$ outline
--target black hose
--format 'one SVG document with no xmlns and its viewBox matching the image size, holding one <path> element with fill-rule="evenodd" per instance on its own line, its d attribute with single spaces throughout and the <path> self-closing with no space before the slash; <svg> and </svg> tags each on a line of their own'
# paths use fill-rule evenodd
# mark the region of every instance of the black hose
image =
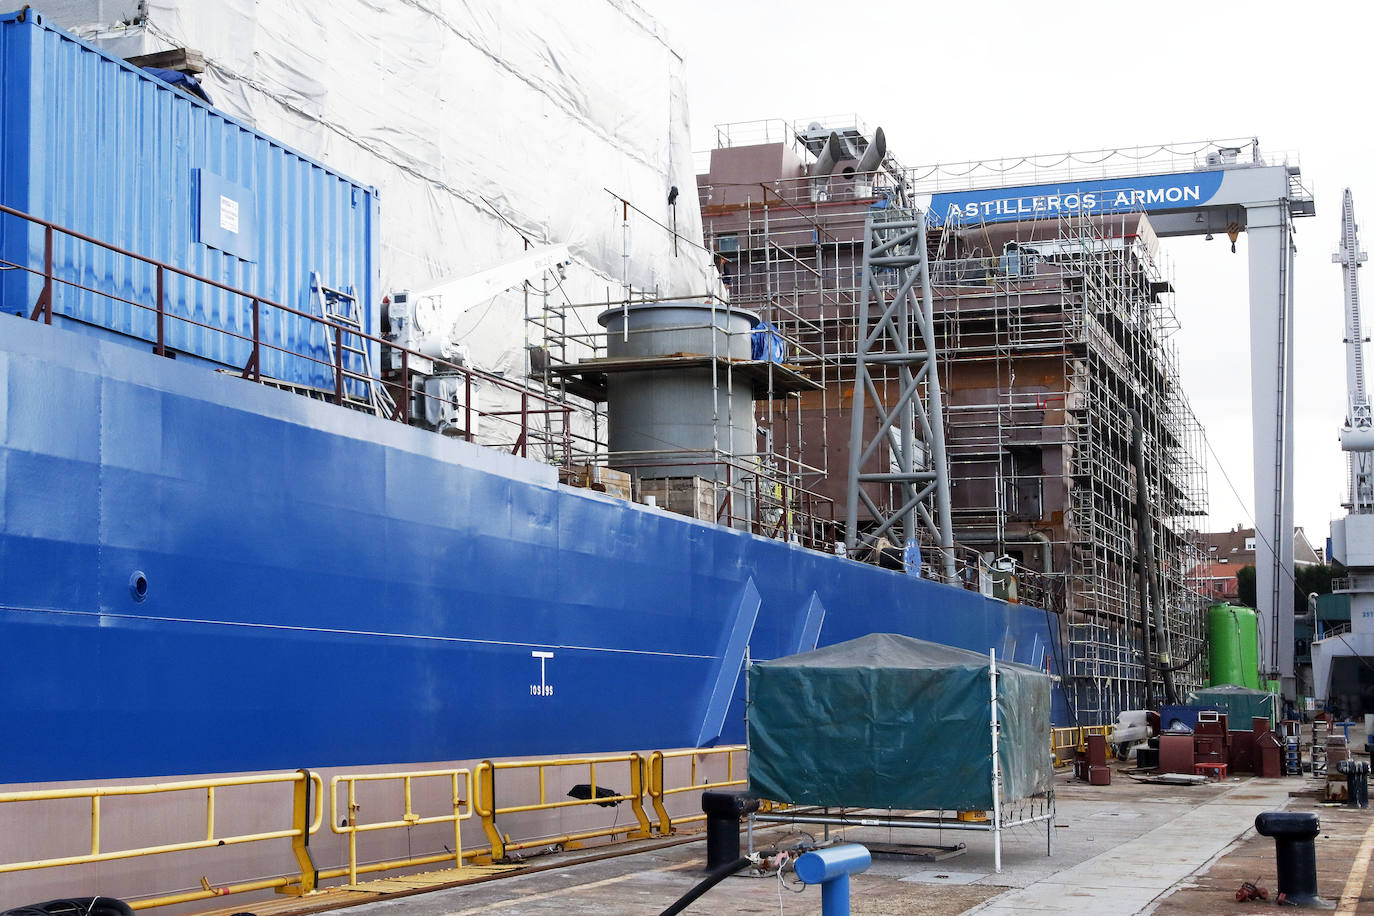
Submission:
<svg viewBox="0 0 1374 916">
<path fill-rule="evenodd" d="M 721 881 L 751 864 L 751 860 L 746 857 L 742 857 L 732 862 L 718 867 L 709 873 L 683 896 L 662 912 L 659 916 L 674 916 L 684 910 L 693 902 Z"/>
<path fill-rule="evenodd" d="M 132 908 L 122 900 L 106 896 L 60 899 L 13 908 L 3 911 L 0 916 L 134 916 Z"/>
</svg>

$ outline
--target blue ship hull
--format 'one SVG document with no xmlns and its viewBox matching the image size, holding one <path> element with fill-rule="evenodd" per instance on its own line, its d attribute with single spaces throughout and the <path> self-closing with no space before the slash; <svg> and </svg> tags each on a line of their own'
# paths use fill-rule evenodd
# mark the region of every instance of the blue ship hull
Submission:
<svg viewBox="0 0 1374 916">
<path fill-rule="evenodd" d="M 1048 667 L 1057 624 L 1050 614 L 558 484 L 553 468 L 165 359 L 113 342 L 0 314 L 0 645 L 4 645 L 6 698 L 0 705 L 0 784 L 694 746 L 743 739 L 743 657 L 771 658 L 877 631 L 901 633 Z"/>
</svg>

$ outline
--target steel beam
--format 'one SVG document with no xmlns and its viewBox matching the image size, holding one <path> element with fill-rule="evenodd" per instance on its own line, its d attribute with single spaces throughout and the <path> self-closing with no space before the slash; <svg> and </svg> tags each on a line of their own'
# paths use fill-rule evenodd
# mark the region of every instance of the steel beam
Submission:
<svg viewBox="0 0 1374 916">
<path fill-rule="evenodd" d="M 927 528 L 941 553 L 940 574 L 947 582 L 956 579 L 942 400 L 936 360 L 933 299 L 928 264 L 925 214 L 917 209 L 870 212 L 866 224 L 862 279 L 863 295 L 859 310 L 847 488 L 846 547 L 852 555 L 860 545 L 886 535 L 901 548 L 917 537 L 918 522 Z M 891 506 L 878 506 L 862 487 L 871 481 L 890 484 L 897 495 Z M 864 465 L 881 454 L 886 444 L 893 457 L 886 472 L 864 472 Z M 858 515 L 861 503 L 876 522 L 872 528 L 860 533 Z M 877 429 L 871 438 L 864 437 L 865 419 L 871 409 L 877 416 Z M 878 367 L 882 386 L 875 383 L 873 370 Z M 895 386 L 888 374 L 896 372 Z"/>
<path fill-rule="evenodd" d="M 1285 696 L 1295 696 L 1293 629 L 1293 308 L 1293 246 L 1288 202 L 1280 200 L 1247 206 L 1253 448 L 1256 581 L 1257 604 L 1267 619 L 1269 645 L 1265 647 L 1269 669 L 1280 675 Z"/>
</svg>

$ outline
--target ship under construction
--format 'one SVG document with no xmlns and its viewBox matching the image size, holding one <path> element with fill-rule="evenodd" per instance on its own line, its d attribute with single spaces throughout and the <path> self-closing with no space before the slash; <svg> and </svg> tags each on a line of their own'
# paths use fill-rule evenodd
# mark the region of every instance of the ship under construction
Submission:
<svg viewBox="0 0 1374 916">
<path fill-rule="evenodd" d="M 1193 531 L 1207 509 L 1203 433 L 1182 389 L 1174 344 L 1174 289 L 1148 214 L 1140 210 L 1098 214 L 1062 210 L 1011 219 L 950 219 L 932 207 L 925 238 L 957 571 L 963 585 L 1044 608 L 1061 619 L 1056 667 L 1064 672 L 1068 715 L 1092 723 L 1167 697 L 1205 684 L 1199 550 Z M 785 353 L 770 370 L 746 377 L 724 362 L 711 382 L 720 389 L 714 437 L 701 444 L 697 464 L 726 467 L 725 473 L 666 467 L 648 451 L 625 452 L 610 441 L 608 462 L 652 484 L 668 508 L 831 549 L 844 550 L 844 506 L 857 505 L 859 529 L 872 533 L 900 499 L 901 488 L 883 480 L 897 447 L 863 448 L 860 483 L 847 470 L 856 449 L 881 437 L 882 407 L 869 401 L 854 424 L 856 366 L 867 364 L 865 388 L 880 400 L 902 384 L 890 360 L 861 352 L 875 302 L 865 284 L 865 248 L 872 226 L 958 182 L 937 168 L 909 169 L 897 160 L 882 135 L 853 117 L 795 124 L 773 121 L 723 125 L 697 179 L 706 241 L 726 288 L 719 307 L 754 312 Z M 603 355 L 604 337 L 568 332 L 567 308 L 531 309 L 535 350 L 554 356 L 544 377 L 564 396 Z M 753 387 L 760 403 L 756 430 L 720 418 L 739 387 Z M 927 576 L 945 578 L 934 525 L 917 528 Z M 1140 502 L 1154 553 L 1151 573 L 1141 574 Z M 875 268 L 880 299 L 899 286 L 896 269 Z M 885 538 L 859 537 L 859 550 L 878 559 L 892 544 Z M 1130 452 L 1134 425 L 1141 440 L 1141 476 Z M 584 441 L 590 458 L 608 447 L 594 436 Z M 1156 663 L 1145 665 L 1147 643 Z"/>
</svg>

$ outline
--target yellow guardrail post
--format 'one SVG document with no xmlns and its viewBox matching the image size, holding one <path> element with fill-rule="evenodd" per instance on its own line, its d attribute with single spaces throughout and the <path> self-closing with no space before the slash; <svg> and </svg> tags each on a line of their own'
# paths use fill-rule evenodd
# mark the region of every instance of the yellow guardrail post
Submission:
<svg viewBox="0 0 1374 916">
<path fill-rule="evenodd" d="M 681 749 L 667 752 L 657 751 L 650 756 L 649 784 L 648 791 L 658 818 L 658 830 L 660 834 L 672 833 L 682 824 L 705 820 L 705 815 L 683 816 L 674 820 L 668 812 L 664 803 L 667 796 L 684 793 L 699 792 L 705 789 L 747 785 L 747 779 L 736 777 L 736 754 L 744 753 L 747 749 L 743 746 L 723 746 L 725 747 Z M 665 760 L 688 758 L 688 772 L 686 785 L 669 787 L 666 783 Z M 723 756 L 726 773 L 723 781 L 710 783 L 700 778 L 699 765 L 707 758 Z"/>
<path fill-rule="evenodd" d="M 279 893 L 301 895 L 313 892 L 318 886 L 318 871 L 309 848 L 312 816 L 312 791 L 316 785 L 317 775 L 302 768 L 298 772 L 301 778 L 293 785 L 293 833 L 291 839 L 292 850 L 299 868 L 299 884 L 291 884 L 278 889 Z"/>
<path fill-rule="evenodd" d="M 631 755 L 630 765 L 631 771 L 631 807 L 640 825 L 639 831 L 627 835 L 627 838 L 645 838 L 652 835 L 652 826 L 644 807 L 644 800 L 645 788 L 644 782 L 645 762 L 637 752 Z"/>
<path fill-rule="evenodd" d="M 648 789 L 652 804 L 658 817 L 658 832 L 662 835 L 669 835 L 672 831 L 671 819 L 663 802 L 664 794 L 664 755 L 662 751 L 654 751 L 651 755 L 649 761 L 649 784 Z"/>
<path fill-rule="evenodd" d="M 478 815 L 484 832 L 491 846 L 490 859 L 494 861 L 504 859 L 506 854 L 505 839 L 495 822 L 496 800 L 495 791 L 494 766 L 491 760 L 484 760 L 477 766 L 473 808 Z"/>
</svg>

